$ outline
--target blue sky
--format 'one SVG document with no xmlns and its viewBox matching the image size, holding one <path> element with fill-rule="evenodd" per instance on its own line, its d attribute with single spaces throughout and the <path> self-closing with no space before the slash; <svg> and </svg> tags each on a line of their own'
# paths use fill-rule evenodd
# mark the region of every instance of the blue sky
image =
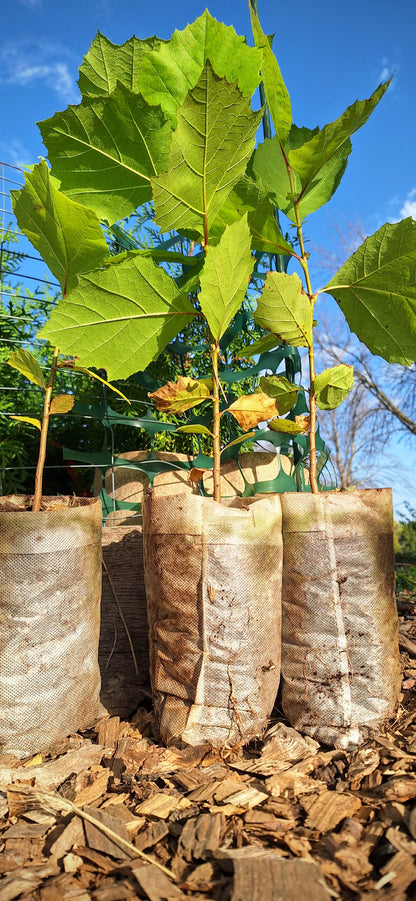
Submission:
<svg viewBox="0 0 416 901">
<path fill-rule="evenodd" d="M 379 83 L 396 71 L 391 86 L 367 124 L 353 138 L 353 149 L 341 186 L 332 201 L 312 217 L 305 230 L 310 243 L 335 248 L 334 223 L 360 220 L 367 234 L 373 233 L 386 221 L 395 221 L 411 214 L 416 219 L 416 128 L 415 105 L 416 73 L 416 0 L 351 0 L 345 5 L 332 0 L 299 0 L 295 3 L 279 3 L 275 0 L 257 0 L 264 32 L 276 34 L 273 46 L 291 97 L 294 122 L 299 126 L 320 127 L 338 117 L 352 102 L 369 96 Z M 80 99 L 77 87 L 78 68 L 98 29 L 116 44 L 126 41 L 133 33 L 142 38 L 155 34 L 168 39 L 175 28 L 182 29 L 205 10 L 205 3 L 160 0 L 154 4 L 132 0 L 24 0 L 3 4 L 0 35 L 0 160 L 15 165 L 30 164 L 46 153 L 36 123 Z M 251 40 L 248 0 L 210 0 L 209 12 Z M 315 281 L 315 290 L 324 283 Z"/>
<path fill-rule="evenodd" d="M 300 0 L 295 4 L 258 0 L 263 30 L 276 33 L 274 48 L 292 99 L 293 115 L 296 125 L 321 126 L 339 116 L 354 99 L 368 97 L 380 82 L 395 72 L 392 85 L 366 126 L 353 137 L 353 150 L 343 182 L 330 204 L 314 216 L 312 239 L 321 244 L 331 240 L 331 225 L 336 218 L 360 219 L 367 233 L 373 233 L 383 222 L 416 213 L 415 118 L 416 60 L 415 46 L 416 3 L 412 0 L 351 0 L 344 5 L 327 0 Z M 151 4 L 133 0 L 71 0 L 15 0 L 3 6 L 0 36 L 0 96 L 1 108 L 0 159 L 17 164 L 33 162 L 45 152 L 36 123 L 79 99 L 76 71 L 98 29 L 115 43 L 121 43 L 132 35 L 170 37 L 175 27 L 181 29 L 204 10 L 204 2 L 190 4 L 181 0 Z M 247 0 L 211 0 L 209 7 L 211 14 L 251 39 Z"/>
</svg>

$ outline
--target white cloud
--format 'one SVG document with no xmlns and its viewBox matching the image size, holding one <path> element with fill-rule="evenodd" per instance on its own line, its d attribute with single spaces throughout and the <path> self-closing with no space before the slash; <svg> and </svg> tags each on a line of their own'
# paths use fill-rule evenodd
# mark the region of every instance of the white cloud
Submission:
<svg viewBox="0 0 416 901">
<path fill-rule="evenodd" d="M 42 5 L 42 0 L 20 0 L 20 4 L 28 8 L 34 8 Z"/>
<path fill-rule="evenodd" d="M 72 60 L 68 58 L 68 53 L 61 45 L 26 41 L 19 42 L 9 42 L 0 47 L 0 86 L 11 85 L 19 85 L 23 87 L 27 87 L 37 82 L 42 82 L 59 95 L 61 99 L 67 103 L 76 103 L 80 100 L 72 70 Z"/>
<path fill-rule="evenodd" d="M 13 166 L 21 168 L 33 164 L 33 158 L 31 153 L 25 147 L 20 140 L 17 139 L 10 142 L 0 141 L 0 158 Z"/>
<path fill-rule="evenodd" d="M 411 217 L 416 220 L 416 187 L 409 192 L 409 193 L 400 210 L 400 214 L 401 218 Z"/>
<path fill-rule="evenodd" d="M 393 74 L 394 76 L 389 86 L 388 91 L 392 92 L 396 88 L 397 84 L 397 80 L 398 64 L 390 61 L 387 57 L 383 57 L 381 61 L 381 65 L 375 80 L 378 82 L 376 83 L 386 82 Z"/>
</svg>

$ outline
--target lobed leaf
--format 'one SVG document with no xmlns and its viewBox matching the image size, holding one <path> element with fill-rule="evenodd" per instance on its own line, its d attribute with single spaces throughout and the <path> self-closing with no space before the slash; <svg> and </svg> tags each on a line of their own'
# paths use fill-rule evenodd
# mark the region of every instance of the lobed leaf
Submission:
<svg viewBox="0 0 416 901">
<path fill-rule="evenodd" d="M 173 279 L 149 259 L 131 251 L 119 261 L 115 256 L 104 270 L 95 270 L 80 278 L 77 287 L 53 309 L 49 322 L 40 330 L 39 337 L 49 340 L 66 354 L 79 357 L 81 365 L 105 368 L 110 379 L 123 379 L 140 370 L 144 370 L 151 361 L 155 360 L 168 343 L 192 320 L 196 312 L 186 295 L 179 292 Z"/>
<path fill-rule="evenodd" d="M 229 84 L 225 78 L 218 78 L 208 61 L 196 86 L 190 91 L 178 113 L 177 127 L 172 136 L 168 170 L 152 180 L 156 222 L 164 233 L 173 229 L 194 231 L 201 242 L 207 242 L 211 225 L 234 186 L 243 175 L 254 146 L 255 136 L 261 117 L 261 112 L 251 112 L 249 99 L 244 97 L 236 84 Z"/>
<path fill-rule="evenodd" d="M 251 237 L 247 222 L 247 215 L 226 228 L 218 245 L 209 247 L 204 266 L 200 278 L 200 284 L 201 290 L 198 299 L 202 312 L 206 318 L 211 333 L 217 344 L 243 302 L 247 289 L 249 280 L 254 264 L 254 259 L 251 253 Z"/>
<path fill-rule="evenodd" d="M 114 90 L 118 81 L 133 92 L 140 93 L 140 71 L 142 60 L 146 54 L 160 47 L 162 41 L 155 36 L 143 40 L 138 38 L 134 35 L 122 45 L 114 44 L 104 35 L 98 31 L 80 67 L 78 85 L 83 97 L 91 96 L 108 95 Z"/>
<path fill-rule="evenodd" d="M 17 191 L 11 191 L 12 205 L 19 226 L 42 257 L 49 269 L 59 282 L 64 294 L 75 285 L 79 274 L 99 266 L 110 254 L 99 222 L 94 212 L 68 198 L 55 185 L 55 180 L 50 174 L 46 161 L 42 161 L 33 167 L 32 171 L 25 174 L 25 186 Z"/>
<path fill-rule="evenodd" d="M 189 91 L 195 87 L 208 60 L 216 74 L 230 83 L 236 82 L 242 94 L 250 98 L 260 82 L 260 70 L 261 53 L 258 49 L 247 46 L 245 38 L 237 35 L 232 26 L 226 26 L 216 20 L 206 11 L 182 31 L 176 30 L 168 42 L 161 42 L 159 48 L 150 54 L 145 54 L 141 64 L 139 80 L 140 90 L 150 104 L 159 104 L 168 116 L 175 120 L 178 108 L 184 101 Z"/>
<path fill-rule="evenodd" d="M 309 298 L 303 291 L 302 282 L 296 273 L 289 275 L 277 272 L 268 272 L 262 294 L 259 298 L 254 316 L 255 321 L 262 327 L 272 332 L 282 340 L 293 346 L 300 347 L 310 346 L 312 342 L 312 308 Z"/>
<path fill-rule="evenodd" d="M 368 237 L 358 249 L 345 263 L 324 289 L 335 298 L 344 314 L 351 329 L 373 354 L 379 355 L 389 362 L 411 365 L 416 358 L 416 221 L 410 218 L 394 224 L 386 223 L 372 236 Z"/>
<path fill-rule="evenodd" d="M 317 406 L 321 409 L 330 410 L 334 409 L 340 405 L 353 387 L 354 381 L 353 367 L 345 364 L 340 364 L 325 370 L 317 375 L 315 379 L 315 390 Z"/>
<path fill-rule="evenodd" d="M 110 96 L 85 98 L 79 106 L 71 106 L 38 124 L 55 174 L 60 178 L 63 189 L 68 196 L 93 209 L 100 219 L 112 223 L 133 213 L 136 208 L 151 199 L 150 178 L 167 167 L 172 126 L 159 108 L 149 106 L 141 95 L 133 93 L 122 84 L 118 84 Z"/>
</svg>

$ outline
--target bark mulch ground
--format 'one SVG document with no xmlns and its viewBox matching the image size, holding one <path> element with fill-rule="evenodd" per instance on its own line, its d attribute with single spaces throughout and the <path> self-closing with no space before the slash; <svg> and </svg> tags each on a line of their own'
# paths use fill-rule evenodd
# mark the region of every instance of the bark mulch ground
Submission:
<svg viewBox="0 0 416 901">
<path fill-rule="evenodd" d="M 382 732 L 375 732 L 365 745 L 351 753 L 325 748 L 293 731 L 278 714 L 261 742 L 221 753 L 205 748 L 180 750 L 160 747 L 152 737 L 152 714 L 146 698 L 128 723 L 108 716 L 87 734 L 73 736 L 44 754 L 23 762 L 9 756 L 0 757 L 0 900 L 30 901 L 118 901 L 141 898 L 157 901 L 213 900 L 222 901 L 318 901 L 365 898 L 369 901 L 408 901 L 416 898 L 416 608 L 411 598 L 404 595 L 398 598 L 403 672 L 402 701 L 396 720 Z"/>
</svg>

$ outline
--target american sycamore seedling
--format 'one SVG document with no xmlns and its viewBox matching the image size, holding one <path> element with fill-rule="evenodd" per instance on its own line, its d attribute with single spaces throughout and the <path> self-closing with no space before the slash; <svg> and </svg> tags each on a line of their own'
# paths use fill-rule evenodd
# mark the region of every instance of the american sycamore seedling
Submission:
<svg viewBox="0 0 416 901">
<path fill-rule="evenodd" d="M 190 427 L 196 432 L 205 429 L 212 441 L 215 500 L 220 500 L 220 428 L 222 385 L 219 361 L 221 338 L 238 311 L 245 296 L 257 253 L 288 257 L 294 272 L 269 271 L 253 317 L 266 334 L 250 348 L 250 355 L 260 354 L 282 343 L 304 349 L 309 361 L 308 385 L 295 385 L 280 375 L 262 377 L 258 392 L 238 399 L 227 408 L 245 430 L 267 420 L 269 430 L 286 432 L 309 443 L 310 491 L 318 492 L 316 441 L 317 411 L 338 407 L 353 385 L 353 369 L 343 364 L 321 372 L 315 372 L 314 338 L 316 301 L 324 291 L 337 301 L 350 327 L 372 352 L 391 362 L 410 365 L 416 357 L 416 223 L 411 219 L 385 225 L 364 242 L 327 285 L 313 287 L 303 233 L 305 220 L 332 198 L 346 170 L 353 134 L 366 123 L 390 84 L 381 84 L 368 99 L 355 101 L 339 118 L 321 128 L 297 127 L 292 121 L 290 97 L 272 49 L 272 40 L 263 33 L 256 11 L 250 6 L 254 46 L 205 12 L 195 22 L 174 33 L 170 41 L 131 39 L 119 47 L 98 33 L 78 73 L 81 102 L 39 124 L 53 172 L 43 162 L 35 167 L 15 201 L 19 224 L 34 243 L 45 230 L 45 212 L 51 192 L 55 199 L 52 218 L 62 223 L 60 205 L 70 204 L 73 227 L 83 259 L 75 278 L 62 288 L 62 297 L 39 335 L 85 366 L 106 369 L 109 379 L 124 379 L 149 365 L 196 316 L 204 319 L 212 369 L 210 379 L 190 380 L 183 377 L 154 393 L 153 402 L 166 413 L 182 411 L 207 401 L 212 405 L 212 429 L 196 424 Z M 168 249 L 132 251 L 105 258 L 100 223 L 109 226 L 129 216 L 148 201 L 153 205 L 154 220 L 164 235 L 173 232 L 191 241 L 192 255 L 171 254 Z M 263 109 L 252 109 L 252 101 L 261 82 L 275 131 L 272 137 L 256 144 Z M 275 216 L 276 207 L 294 227 L 297 239 L 293 244 L 284 237 Z M 182 266 L 181 275 L 168 275 L 164 261 Z M 309 402 L 298 407 L 299 417 L 289 410 L 303 394 Z M 37 200 L 30 192 L 42 176 L 42 196 Z M 91 243 L 84 240 L 78 219 L 84 221 Z M 19 215 L 18 204 L 30 206 L 30 216 Z"/>
<path fill-rule="evenodd" d="M 11 192 L 14 211 L 20 227 L 26 234 L 60 284 L 63 297 L 77 282 L 78 273 L 93 263 L 98 264 L 108 257 L 108 248 L 98 221 L 90 211 L 78 205 L 60 193 L 54 179 L 50 177 L 47 165 L 43 160 L 27 175 L 24 189 Z M 40 438 L 33 499 L 31 508 L 32 512 L 40 512 L 42 501 L 43 477 L 45 465 L 50 416 L 67 413 L 72 409 L 75 399 L 74 394 L 53 394 L 57 371 L 63 369 L 78 372 L 100 381 L 115 391 L 129 403 L 124 394 L 96 373 L 81 365 L 77 359 L 60 359 L 59 347 L 54 347 L 49 372 L 46 379 L 40 365 L 35 357 L 29 350 L 22 348 L 12 351 L 7 363 L 45 391 L 42 418 L 14 415 L 12 419 L 26 422 L 40 430 Z M 36 225 L 32 220 L 36 215 Z"/>
</svg>

